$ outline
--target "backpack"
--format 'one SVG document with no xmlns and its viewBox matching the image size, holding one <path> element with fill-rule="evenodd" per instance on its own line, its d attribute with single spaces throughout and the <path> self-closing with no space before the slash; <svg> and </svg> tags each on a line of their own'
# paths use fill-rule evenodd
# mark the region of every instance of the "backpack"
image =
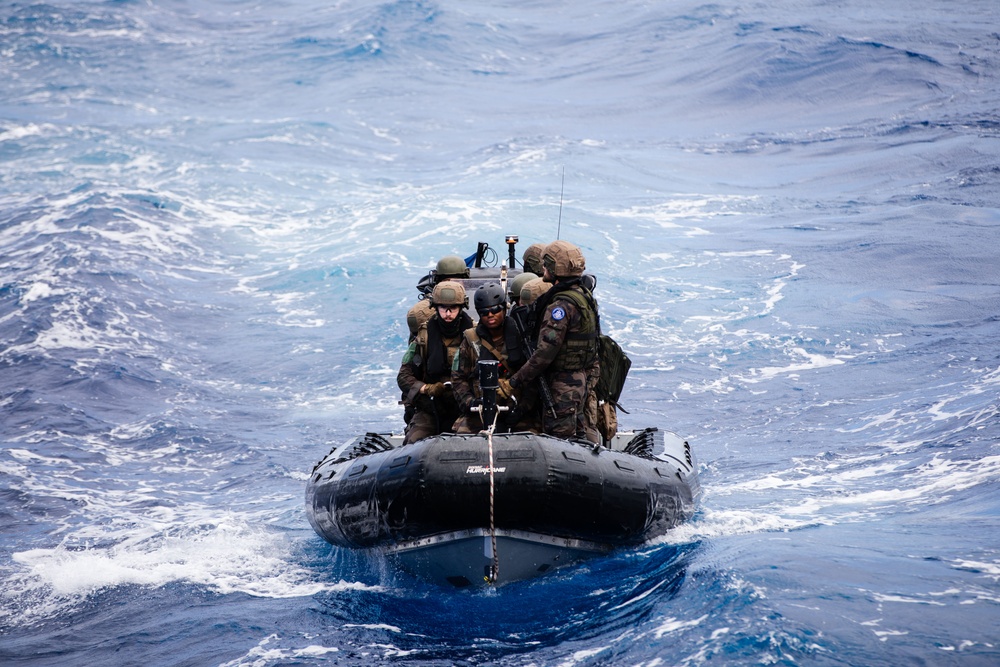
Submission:
<svg viewBox="0 0 1000 667">
<path fill-rule="evenodd" d="M 609 336 L 601 334 L 598 340 L 598 349 L 600 368 L 600 373 L 595 390 L 596 416 L 596 428 L 607 444 L 616 436 L 618 426 L 617 410 L 628 413 L 618 402 L 629 370 L 632 362 L 617 343 Z"/>
<path fill-rule="evenodd" d="M 632 362 L 622 349 L 618 343 L 609 336 L 603 334 L 599 335 L 599 352 L 600 376 L 597 383 L 596 390 L 598 400 L 614 404 L 618 409 L 622 409 L 618 403 Z"/>
</svg>

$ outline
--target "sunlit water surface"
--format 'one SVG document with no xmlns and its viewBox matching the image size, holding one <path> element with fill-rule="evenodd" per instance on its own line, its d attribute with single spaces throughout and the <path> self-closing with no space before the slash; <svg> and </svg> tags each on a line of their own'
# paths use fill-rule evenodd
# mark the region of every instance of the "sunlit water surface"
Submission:
<svg viewBox="0 0 1000 667">
<path fill-rule="evenodd" d="M 1000 115 L 1000 10 L 994 2 L 833 3 L 442 2 L 65 1 L 0 4 L 0 662 L 6 665 L 739 665 L 995 665 L 1000 659 L 1000 352 Z M 445 253 L 471 254 L 480 240 L 503 252 L 504 234 L 519 234 L 521 248 L 560 236 L 581 245 L 598 282 L 603 325 L 633 357 L 623 425 L 668 427 L 690 440 L 700 460 L 705 496 L 696 518 L 660 542 L 488 592 L 448 591 L 407 577 L 376 556 L 332 548 L 311 532 L 302 505 L 306 474 L 329 447 L 365 431 L 403 428 L 395 380 L 416 280 Z"/>
</svg>

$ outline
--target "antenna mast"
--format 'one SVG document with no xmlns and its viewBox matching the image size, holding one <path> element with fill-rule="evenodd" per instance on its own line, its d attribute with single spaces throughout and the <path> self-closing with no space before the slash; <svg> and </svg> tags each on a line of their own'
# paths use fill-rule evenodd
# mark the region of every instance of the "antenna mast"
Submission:
<svg viewBox="0 0 1000 667">
<path fill-rule="evenodd" d="M 560 238 L 561 228 L 561 219 L 563 204 L 564 187 L 565 177 L 565 166 L 562 166 L 562 172 L 560 194 L 559 211 L 557 227 L 557 240 L 561 239 Z"/>
</svg>

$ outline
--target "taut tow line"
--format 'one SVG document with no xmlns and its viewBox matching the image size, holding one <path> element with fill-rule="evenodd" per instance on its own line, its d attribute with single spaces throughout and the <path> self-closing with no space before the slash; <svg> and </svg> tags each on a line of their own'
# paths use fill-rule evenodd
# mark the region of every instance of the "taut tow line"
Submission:
<svg viewBox="0 0 1000 667">
<path fill-rule="evenodd" d="M 492 561 L 484 578 L 488 584 L 494 584 L 498 581 L 499 571 L 499 558 L 497 550 L 495 510 L 495 473 L 493 443 L 493 437 L 500 412 L 509 410 L 506 406 L 498 406 L 496 401 L 499 382 L 499 362 L 495 360 L 487 360 L 481 359 L 477 361 L 482 402 L 475 409 L 479 414 L 485 429 L 480 433 L 485 433 L 488 447 L 489 495 L 489 523 L 491 543 Z"/>
<path fill-rule="evenodd" d="M 494 468 L 493 437 L 493 433 L 495 429 L 497 416 L 494 416 L 494 421 L 487 430 L 488 452 L 489 480 L 489 501 L 490 529 L 492 561 L 488 578 L 488 583 L 495 584 L 498 578 L 499 572 L 499 559 L 497 550 L 495 516 L 495 491 Z"/>
</svg>

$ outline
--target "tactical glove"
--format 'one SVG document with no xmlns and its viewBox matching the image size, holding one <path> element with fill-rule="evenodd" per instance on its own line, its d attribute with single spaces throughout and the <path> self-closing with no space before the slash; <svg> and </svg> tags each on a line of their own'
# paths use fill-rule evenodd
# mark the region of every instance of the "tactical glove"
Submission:
<svg viewBox="0 0 1000 667">
<path fill-rule="evenodd" d="M 424 393 L 433 398 L 437 398 L 445 395 L 449 388 L 442 382 L 438 382 L 436 383 L 426 384 L 424 387 Z"/>
<path fill-rule="evenodd" d="M 514 391 L 509 382 L 506 378 L 500 378 L 498 381 L 498 388 L 497 393 L 498 397 L 507 400 L 511 399 L 514 395 Z"/>
</svg>

